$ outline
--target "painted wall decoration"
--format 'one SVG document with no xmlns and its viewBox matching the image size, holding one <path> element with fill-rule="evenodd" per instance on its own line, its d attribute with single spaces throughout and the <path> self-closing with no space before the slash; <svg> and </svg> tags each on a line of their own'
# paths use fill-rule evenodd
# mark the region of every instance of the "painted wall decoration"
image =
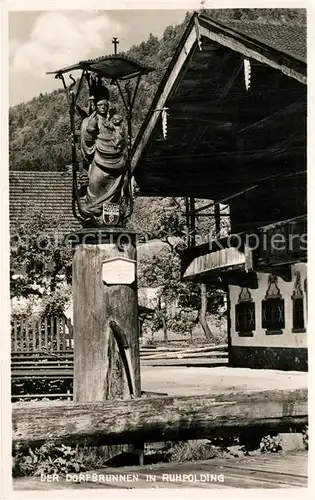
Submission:
<svg viewBox="0 0 315 500">
<path fill-rule="evenodd" d="M 285 281 L 278 276 L 277 285 L 281 296 L 284 301 L 284 311 L 285 327 L 281 329 L 282 334 L 266 334 L 266 328 L 262 326 L 263 322 L 263 316 L 262 305 L 266 297 L 266 293 L 270 285 L 269 280 L 270 274 L 264 273 L 259 273 L 258 278 L 258 288 L 249 288 L 250 295 L 255 306 L 255 330 L 253 330 L 253 336 L 241 336 L 236 329 L 236 306 L 239 302 L 241 287 L 234 285 L 229 286 L 231 327 L 230 329 L 231 335 L 231 345 L 243 347 L 249 347 L 258 346 L 267 348 L 307 348 L 307 306 L 306 308 L 307 295 L 305 289 L 305 278 L 307 278 L 307 263 L 298 263 L 292 266 L 292 281 Z M 302 289 L 304 296 L 304 320 L 306 332 L 302 334 L 293 333 L 293 303 L 292 296 L 295 285 L 295 272 L 300 270 L 301 276 Z M 271 301 L 276 299 L 268 299 Z M 245 289 L 242 295 L 244 296 Z"/>
<path fill-rule="evenodd" d="M 254 331 L 256 327 L 255 314 L 255 304 L 253 300 L 250 292 L 247 287 L 242 287 L 239 295 L 238 302 L 235 306 L 235 329 L 239 336 L 252 337 Z"/>
<path fill-rule="evenodd" d="M 299 270 L 295 270 L 295 276 L 294 289 L 291 297 L 292 301 L 292 311 L 293 315 L 292 322 L 293 323 L 292 328 L 292 332 L 297 333 L 303 333 L 305 332 L 304 305 L 304 294 L 302 289 L 301 278 L 301 274 Z"/>
<path fill-rule="evenodd" d="M 262 301 L 262 328 L 266 328 L 266 334 L 282 334 L 285 327 L 285 304 L 279 289 L 278 284 L 278 277 L 271 274 L 268 279 L 268 288 L 265 297 Z"/>
<path fill-rule="evenodd" d="M 297 263 L 292 266 L 292 281 L 285 281 L 279 277 L 275 280 L 268 273 L 258 273 L 258 288 L 248 289 L 229 285 L 230 311 L 231 322 L 230 327 L 230 339 L 229 358 L 232 366 L 283 370 L 307 370 L 308 366 L 307 335 L 307 309 L 306 305 L 307 297 L 307 263 Z M 277 304 L 279 298 L 284 309 L 277 312 L 278 320 L 282 318 L 284 326 L 281 330 L 267 330 L 265 322 L 267 318 L 263 306 L 270 304 Z M 241 298 L 246 304 L 255 304 L 255 327 L 252 331 L 252 335 L 248 333 L 243 334 L 240 327 L 245 318 L 238 314 L 240 309 Z M 304 302 L 304 321 L 305 333 L 298 333 L 294 331 L 293 326 L 294 304 L 293 295 L 298 298 L 303 291 Z M 269 331 L 278 333 L 269 335 Z M 302 285 L 299 291 L 299 280 Z M 300 277 L 296 274 L 298 270 Z M 247 319 L 250 319 L 248 313 Z"/>
</svg>

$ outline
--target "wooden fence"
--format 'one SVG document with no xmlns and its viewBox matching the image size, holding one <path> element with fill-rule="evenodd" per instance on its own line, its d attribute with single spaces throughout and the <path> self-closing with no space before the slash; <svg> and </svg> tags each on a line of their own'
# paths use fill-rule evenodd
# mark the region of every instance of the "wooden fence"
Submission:
<svg viewBox="0 0 315 500">
<path fill-rule="evenodd" d="M 35 320 L 26 317 L 16 316 L 11 318 L 11 353 L 30 353 L 46 351 L 51 351 L 55 352 L 73 350 L 73 328 L 70 320 L 64 316 L 48 316 Z"/>
</svg>

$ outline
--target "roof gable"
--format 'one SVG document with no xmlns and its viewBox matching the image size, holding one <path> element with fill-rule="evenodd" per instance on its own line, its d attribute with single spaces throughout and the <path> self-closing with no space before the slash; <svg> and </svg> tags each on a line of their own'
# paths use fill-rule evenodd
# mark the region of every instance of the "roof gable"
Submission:
<svg viewBox="0 0 315 500">
<path fill-rule="evenodd" d="M 186 69 L 198 46 L 202 50 L 203 39 L 212 41 L 232 50 L 240 55 L 271 67 L 285 74 L 303 84 L 307 84 L 306 73 L 306 26 L 289 25 L 287 26 L 265 23 L 234 21 L 223 22 L 215 20 L 206 15 L 194 13 L 178 45 L 167 70 L 161 82 L 134 144 L 132 154 L 131 167 L 133 171 L 143 155 L 160 115 L 157 111 L 161 111 L 167 104 L 168 99 L 175 92 Z"/>
<path fill-rule="evenodd" d="M 233 205 L 232 212 L 239 222 L 250 225 L 295 217 L 305 213 L 306 187 L 306 128 L 307 106 L 306 64 L 298 54 L 303 48 L 304 28 L 297 30 L 302 38 L 300 46 L 290 47 L 286 40 L 289 32 L 265 25 L 254 33 L 253 23 L 238 23 L 228 26 L 201 15 L 192 18 L 179 44 L 137 138 L 133 151 L 132 164 L 141 196 L 170 196 L 204 198 Z M 167 110 L 167 134 L 162 134 L 161 112 L 162 108 Z M 273 38 L 267 35 L 273 30 Z"/>
</svg>

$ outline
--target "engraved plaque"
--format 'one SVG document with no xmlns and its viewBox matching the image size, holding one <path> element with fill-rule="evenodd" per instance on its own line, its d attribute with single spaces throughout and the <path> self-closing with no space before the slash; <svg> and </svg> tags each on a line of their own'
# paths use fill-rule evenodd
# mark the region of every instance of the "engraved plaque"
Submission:
<svg viewBox="0 0 315 500">
<path fill-rule="evenodd" d="M 135 281 L 135 277 L 136 261 L 122 257 L 117 257 L 103 261 L 102 266 L 102 278 L 105 283 L 109 285 L 116 284 L 131 284 Z"/>
</svg>

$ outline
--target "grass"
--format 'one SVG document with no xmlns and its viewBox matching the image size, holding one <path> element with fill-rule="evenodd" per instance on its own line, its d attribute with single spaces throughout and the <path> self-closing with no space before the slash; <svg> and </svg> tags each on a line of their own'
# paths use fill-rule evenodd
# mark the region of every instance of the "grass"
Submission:
<svg viewBox="0 0 315 500">
<path fill-rule="evenodd" d="M 77 456 L 81 459 L 85 466 L 87 470 L 98 469 L 103 468 L 107 466 L 107 461 L 116 455 L 126 452 L 129 446 L 123 445 L 115 445 L 111 446 L 85 447 L 76 447 Z"/>
<path fill-rule="evenodd" d="M 207 319 L 212 335 L 212 342 L 215 344 L 222 344 L 227 342 L 227 327 L 226 318 L 218 316 L 220 315 L 209 314 Z M 159 346 L 164 345 L 164 334 L 162 330 L 155 332 L 152 336 L 152 332 L 149 328 L 146 332 L 144 330 L 141 344 L 143 347 L 151 345 Z M 183 346 L 184 347 L 191 345 L 191 340 L 189 335 L 182 335 L 178 333 L 174 333 L 171 329 L 168 332 L 168 338 L 169 342 L 168 346 L 173 345 L 177 347 Z M 208 343 L 199 323 L 193 329 L 192 334 L 193 344 L 201 346 Z"/>
<path fill-rule="evenodd" d="M 224 453 L 221 449 L 217 447 L 212 445 L 210 441 L 206 440 L 191 440 L 189 441 L 175 444 L 168 452 L 168 457 L 170 462 L 191 462 L 199 460 L 206 460 L 216 458 L 223 458 Z"/>
</svg>

